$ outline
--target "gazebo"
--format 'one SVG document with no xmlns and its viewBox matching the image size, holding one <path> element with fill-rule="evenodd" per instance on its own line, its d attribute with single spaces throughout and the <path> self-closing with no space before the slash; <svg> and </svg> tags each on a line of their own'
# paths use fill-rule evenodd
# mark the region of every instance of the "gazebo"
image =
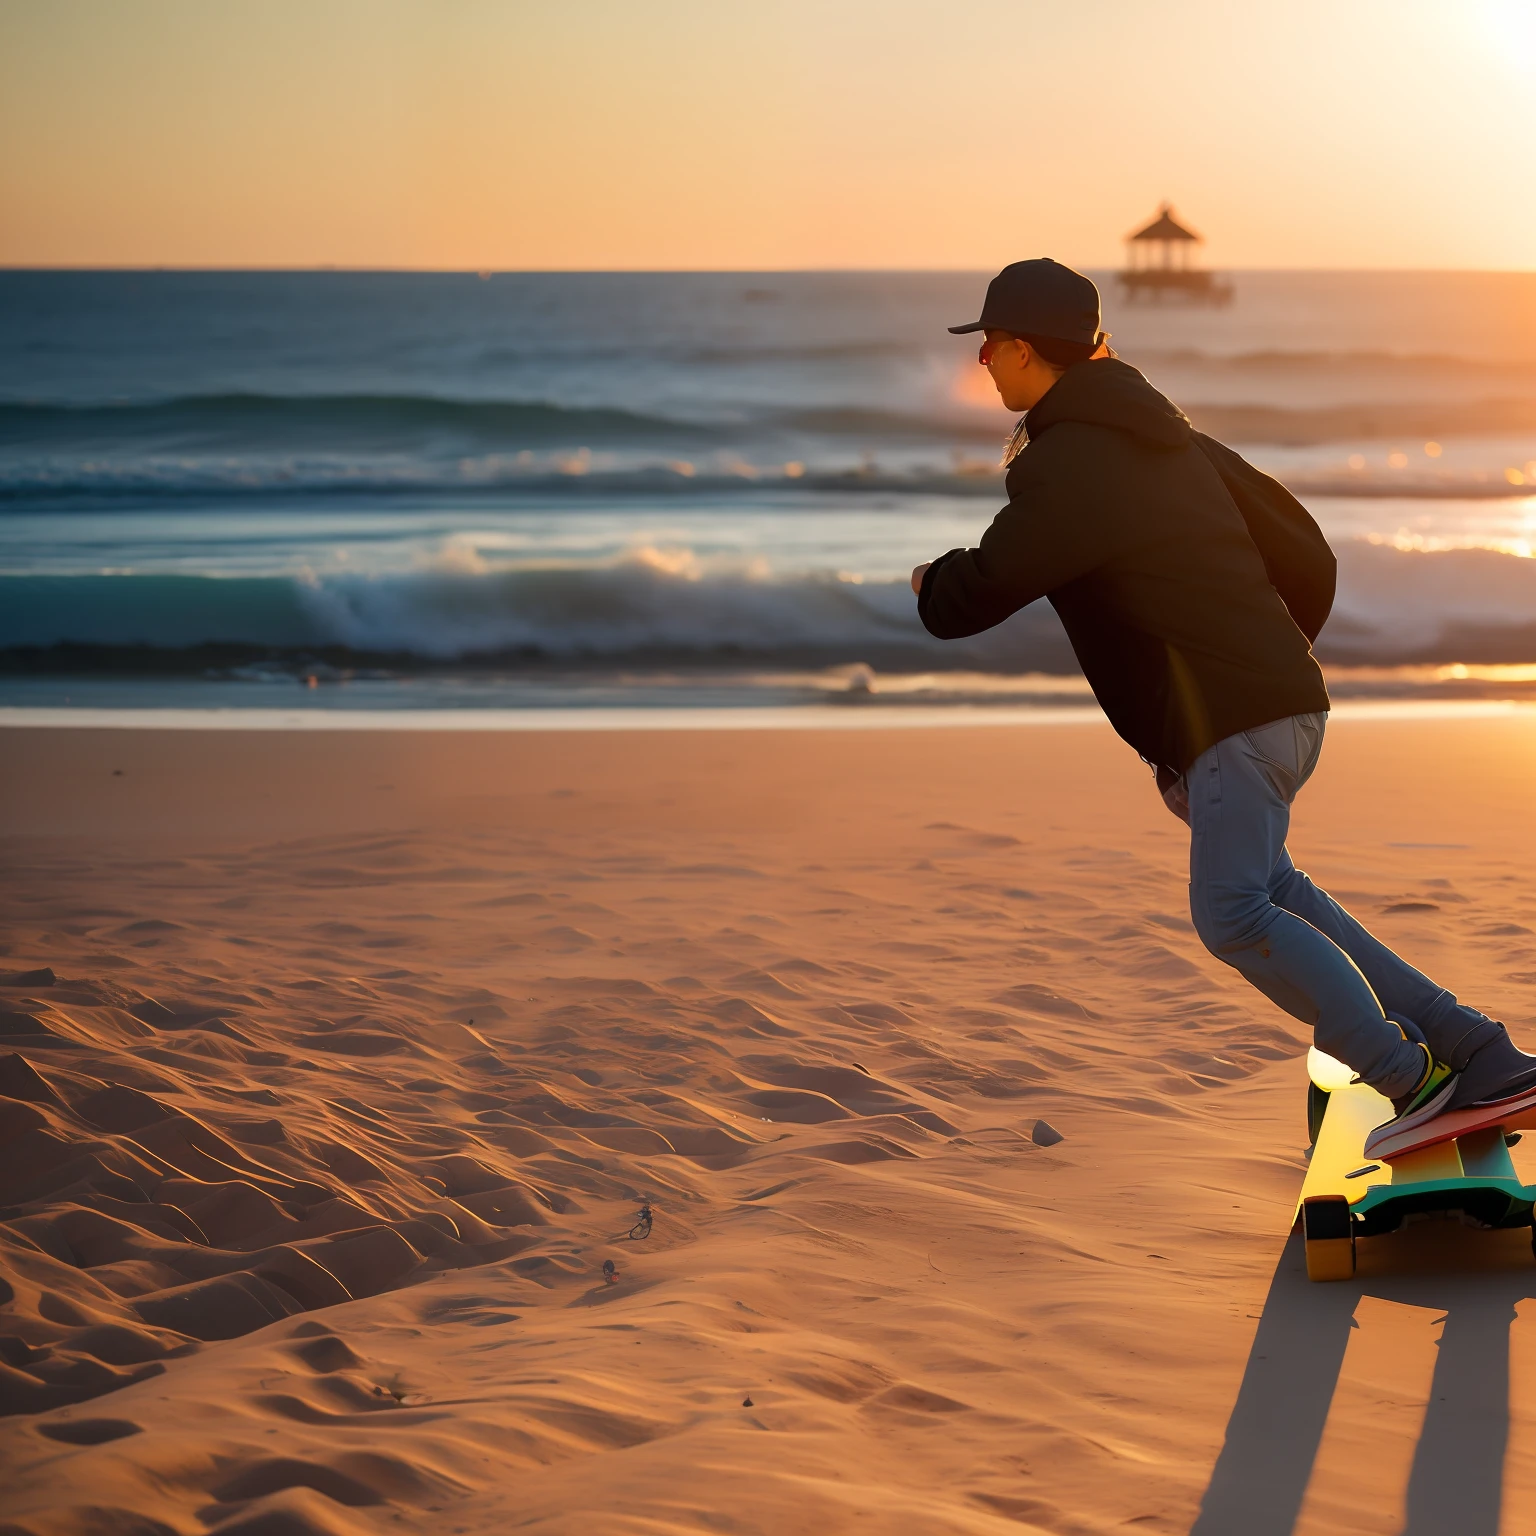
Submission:
<svg viewBox="0 0 1536 1536">
<path fill-rule="evenodd" d="M 1171 204 L 1163 203 L 1151 222 L 1126 238 L 1127 266 L 1118 276 L 1129 302 L 1145 300 L 1158 304 L 1166 298 L 1181 302 L 1221 306 L 1232 302 L 1232 285 L 1218 282 L 1213 272 L 1193 265 L 1193 249 L 1203 238 L 1175 220 Z"/>
</svg>

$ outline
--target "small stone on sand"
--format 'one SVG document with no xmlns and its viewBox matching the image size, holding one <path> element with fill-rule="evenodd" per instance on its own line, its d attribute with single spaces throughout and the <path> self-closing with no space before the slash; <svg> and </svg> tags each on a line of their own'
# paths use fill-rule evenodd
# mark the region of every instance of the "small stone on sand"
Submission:
<svg viewBox="0 0 1536 1536">
<path fill-rule="evenodd" d="M 1042 1119 L 1036 1121 L 1031 1132 L 1031 1140 L 1038 1146 L 1046 1147 L 1060 1143 L 1065 1139 L 1063 1135 L 1048 1123 Z"/>
<path fill-rule="evenodd" d="M 753 1400 L 748 1395 L 743 1401 L 742 1406 L 746 1408 L 750 1408 L 754 1406 Z"/>
</svg>

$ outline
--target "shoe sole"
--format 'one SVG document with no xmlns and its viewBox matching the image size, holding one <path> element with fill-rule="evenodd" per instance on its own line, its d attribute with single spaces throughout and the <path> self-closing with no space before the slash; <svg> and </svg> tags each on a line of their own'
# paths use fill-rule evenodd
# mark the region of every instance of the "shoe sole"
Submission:
<svg viewBox="0 0 1536 1536">
<path fill-rule="evenodd" d="M 1454 1093 L 1458 1080 L 1453 1073 L 1441 1085 L 1431 1098 L 1412 1112 L 1400 1118 L 1395 1118 L 1374 1132 L 1366 1141 L 1365 1150 L 1367 1156 L 1375 1155 L 1372 1145 L 1374 1139 L 1409 1131 L 1440 1115 L 1445 1109 Z"/>
<path fill-rule="evenodd" d="M 1503 1100 L 1442 1113 L 1416 1126 L 1401 1127 L 1389 1122 L 1366 1139 L 1364 1155 L 1387 1161 L 1480 1131 L 1496 1128 L 1536 1127 L 1536 1086 Z"/>
</svg>

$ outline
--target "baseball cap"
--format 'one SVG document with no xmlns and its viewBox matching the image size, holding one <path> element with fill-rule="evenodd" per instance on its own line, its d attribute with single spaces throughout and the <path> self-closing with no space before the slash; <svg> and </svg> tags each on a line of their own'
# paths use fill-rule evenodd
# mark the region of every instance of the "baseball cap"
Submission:
<svg viewBox="0 0 1536 1536">
<path fill-rule="evenodd" d="M 1001 329 L 1017 335 L 1037 335 L 1072 342 L 1095 344 L 1101 339 L 1100 295 L 1094 283 L 1082 274 L 1047 257 L 1018 261 L 1004 268 L 989 284 L 979 320 L 949 329 L 952 334 L 965 334 L 990 329 Z"/>
</svg>

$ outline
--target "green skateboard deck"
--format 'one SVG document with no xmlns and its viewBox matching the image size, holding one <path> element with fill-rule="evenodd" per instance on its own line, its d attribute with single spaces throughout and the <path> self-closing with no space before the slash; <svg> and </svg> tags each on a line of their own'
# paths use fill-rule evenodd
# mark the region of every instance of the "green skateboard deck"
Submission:
<svg viewBox="0 0 1536 1536">
<path fill-rule="evenodd" d="M 1394 1231 L 1414 1217 L 1453 1214 L 1480 1228 L 1530 1227 L 1536 1205 L 1536 1186 L 1525 1186 L 1516 1174 L 1502 1124 L 1443 1139 L 1388 1161 L 1366 1157 L 1363 1147 L 1368 1134 L 1392 1116 L 1392 1103 L 1365 1084 L 1351 1081 L 1351 1070 L 1315 1049 L 1309 1051 L 1309 1127 L 1315 1142 L 1296 1213 L 1302 1224 L 1310 1280 L 1349 1279 L 1355 1272 L 1356 1240 Z"/>
</svg>

